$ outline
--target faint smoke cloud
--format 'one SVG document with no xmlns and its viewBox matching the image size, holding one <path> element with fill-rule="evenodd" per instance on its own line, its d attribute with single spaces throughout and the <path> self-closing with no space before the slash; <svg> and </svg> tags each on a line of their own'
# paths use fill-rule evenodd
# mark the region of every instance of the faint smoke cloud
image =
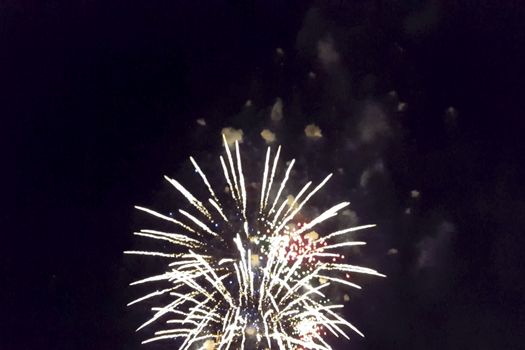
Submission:
<svg viewBox="0 0 525 350">
<path fill-rule="evenodd" d="M 340 214 L 343 216 L 349 221 L 349 225 L 353 226 L 358 224 L 359 223 L 359 219 L 355 211 L 354 211 L 350 209 L 346 209 Z"/>
<path fill-rule="evenodd" d="M 274 133 L 268 129 L 264 129 L 260 134 L 267 144 L 275 142 L 276 138 L 276 137 L 275 133 Z"/>
<path fill-rule="evenodd" d="M 315 124 L 312 123 L 312 124 L 307 125 L 304 130 L 305 135 L 309 138 L 312 139 L 316 140 L 319 139 L 323 136 L 322 133 L 321 129 Z"/>
<path fill-rule="evenodd" d="M 365 169 L 365 171 L 361 174 L 359 184 L 360 182 L 360 187 L 364 188 L 368 187 L 370 180 L 374 175 L 378 174 L 382 174 L 384 171 L 384 164 L 382 160 L 377 160 L 373 165 Z"/>
<path fill-rule="evenodd" d="M 408 106 L 409 105 L 405 102 L 399 102 L 397 106 L 397 111 L 400 112 L 405 112 L 407 110 Z"/>
<path fill-rule="evenodd" d="M 457 127 L 458 123 L 458 113 L 457 109 L 452 106 L 449 106 L 445 111 L 445 123 L 449 129 L 454 129 Z"/>
<path fill-rule="evenodd" d="M 387 119 L 386 115 L 380 107 L 374 104 L 370 104 L 364 108 L 364 115 L 358 125 L 359 136 L 361 141 L 368 144 L 372 143 L 381 137 L 387 136 L 391 133 L 391 129 Z"/>
<path fill-rule="evenodd" d="M 281 99 L 282 98 L 277 98 L 276 101 L 272 107 L 271 112 L 271 120 L 274 121 L 278 121 L 282 120 L 283 116 L 283 103 Z"/>
<path fill-rule="evenodd" d="M 317 56 L 318 58 L 325 68 L 329 68 L 333 66 L 338 64 L 340 60 L 340 56 L 334 46 L 334 40 L 330 37 L 320 40 L 317 45 Z"/>
<path fill-rule="evenodd" d="M 235 141 L 237 141 L 240 143 L 244 142 L 243 141 L 243 132 L 241 129 L 237 129 L 230 127 L 226 127 L 221 130 L 221 133 L 225 136 L 227 144 L 230 146 L 234 145 Z"/>
<path fill-rule="evenodd" d="M 446 260 L 452 237 L 455 231 L 455 225 L 447 221 L 443 221 L 437 228 L 437 234 L 432 237 L 426 237 L 418 244 L 419 254 L 417 264 L 418 270 L 428 268 L 434 268 L 441 264 Z"/>
<path fill-rule="evenodd" d="M 387 255 L 397 255 L 399 253 L 398 249 L 394 248 L 390 248 L 389 250 L 388 248 Z"/>
<path fill-rule="evenodd" d="M 407 34 L 418 36 L 424 35 L 434 30 L 439 23 L 442 17 L 442 6 L 441 1 L 435 0 L 428 0 L 426 1 L 422 1 L 419 9 L 409 14 L 404 20 L 404 29 Z"/>
</svg>

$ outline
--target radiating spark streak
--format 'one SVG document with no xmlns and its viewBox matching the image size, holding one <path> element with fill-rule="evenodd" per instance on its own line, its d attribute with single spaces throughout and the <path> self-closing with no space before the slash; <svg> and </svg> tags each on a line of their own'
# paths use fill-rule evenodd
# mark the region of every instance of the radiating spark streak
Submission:
<svg viewBox="0 0 525 350">
<path fill-rule="evenodd" d="M 234 241 L 236 245 L 239 252 L 239 254 L 241 258 L 240 262 L 239 267 L 241 274 L 242 280 L 241 278 L 240 284 L 242 287 L 242 293 L 244 297 L 247 297 L 248 289 L 249 282 L 248 281 L 249 278 L 247 270 L 247 265 L 245 257 L 245 252 L 246 252 L 243 246 L 242 245 L 241 239 L 239 235 L 238 234 L 234 240 Z"/>
<path fill-rule="evenodd" d="M 200 330 L 209 322 L 206 322 L 210 319 L 211 315 L 207 315 L 207 316 L 203 318 L 200 324 L 196 328 L 191 331 L 190 335 L 186 338 L 184 343 L 182 344 L 181 349 L 185 349 L 192 345 L 194 341 L 190 341 L 192 338 L 199 334 Z"/>
<path fill-rule="evenodd" d="M 136 285 L 151 282 L 167 279 L 171 278 L 172 272 L 166 272 L 166 273 L 159 275 L 152 276 L 130 283 L 130 285 Z"/>
<path fill-rule="evenodd" d="M 294 286 L 288 290 L 288 292 L 282 297 L 281 302 L 283 302 L 296 291 L 300 288 L 308 286 L 306 283 L 316 277 L 318 272 L 321 271 L 319 267 L 315 269 L 315 270 L 308 274 L 300 280 L 296 282 Z"/>
<path fill-rule="evenodd" d="M 281 146 L 279 146 L 275 157 L 274 160 L 268 185 L 266 191 L 266 193 L 263 205 L 263 210 L 266 208 L 268 199 L 272 186 L 279 158 L 281 149 Z"/>
<path fill-rule="evenodd" d="M 190 250 L 190 254 L 194 255 L 196 259 L 203 263 L 207 270 L 211 275 L 213 278 L 213 280 L 206 275 L 208 280 L 212 283 L 213 287 L 217 288 L 217 289 L 225 298 L 230 304 L 231 305 L 233 305 L 233 302 L 229 293 L 224 286 L 222 282 L 223 278 L 225 277 L 219 278 L 214 269 L 199 255 L 194 253 Z"/>
<path fill-rule="evenodd" d="M 172 280 L 176 283 L 181 283 L 197 291 L 208 298 L 214 300 L 213 295 L 209 293 L 197 283 L 194 281 L 199 277 L 204 276 L 204 271 L 197 269 L 195 273 L 186 273 L 179 271 L 173 271 L 170 275 L 170 280 Z"/>
<path fill-rule="evenodd" d="M 168 241 L 174 244 L 184 246 L 191 248 L 196 248 L 199 244 L 200 246 L 201 242 L 197 241 L 194 243 L 188 240 L 177 239 L 170 237 L 166 235 L 160 235 L 152 234 L 144 232 L 134 232 L 134 235 L 152 238 L 162 240 Z"/>
<path fill-rule="evenodd" d="M 338 315 L 329 309 L 325 309 L 328 314 L 329 314 L 338 320 L 343 324 L 351 328 L 351 329 L 362 337 L 364 337 L 364 334 L 357 329 L 357 328 L 347 321 L 342 318 Z M 345 333 L 341 331 L 344 336 L 346 336 L 346 338 L 348 338 Z"/>
<path fill-rule="evenodd" d="M 160 340 L 167 339 L 173 339 L 178 337 L 180 338 L 185 337 L 189 334 L 185 332 L 180 331 L 181 334 L 176 334 L 159 336 L 150 338 L 146 340 L 142 341 L 142 344 L 145 344 Z"/>
<path fill-rule="evenodd" d="M 321 241 L 325 241 L 334 237 L 348 233 L 356 231 L 374 227 L 377 225 L 373 224 L 371 225 L 365 225 L 349 228 L 331 233 L 325 237 L 322 237 L 317 240 L 317 242 Z"/>
<path fill-rule="evenodd" d="M 358 285 L 345 280 L 324 275 L 316 275 L 315 277 L 323 278 L 327 280 L 343 284 L 359 289 L 363 288 L 362 287 Z"/>
<path fill-rule="evenodd" d="M 242 335 L 241 345 L 241 349 L 243 349 L 245 348 L 246 332 L 246 327 L 247 321 L 246 323 L 246 318 L 243 318 L 242 321 L 242 328 L 240 332 Z"/>
<path fill-rule="evenodd" d="M 205 307 L 209 300 L 215 300 L 212 295 L 207 298 L 192 308 L 190 313 L 185 314 L 186 318 L 185 317 L 184 321 L 189 320 L 194 320 L 192 319 L 199 320 L 208 319 L 208 317 L 216 322 L 220 322 L 221 317 L 215 313 L 216 308 L 212 309 Z M 198 316 L 197 313 L 202 313 L 202 316 Z M 197 323 L 197 328 L 199 325 Z"/>
<path fill-rule="evenodd" d="M 231 174 L 233 179 L 234 189 L 236 193 L 236 197 L 239 201 L 240 203 L 240 195 L 237 181 L 237 177 L 235 173 L 235 169 L 234 164 L 229 146 L 226 140 L 226 138 L 224 134 L 223 136 L 224 148 L 225 148 L 227 155 L 228 162 L 230 167 Z"/>
<path fill-rule="evenodd" d="M 200 176 L 207 188 L 214 201 L 218 204 L 219 200 L 217 197 L 206 176 L 198 165 L 194 158 L 190 156 L 189 158 L 193 165 L 195 170 Z"/>
<path fill-rule="evenodd" d="M 295 159 L 293 159 L 290 163 L 287 169 L 283 180 L 276 195 L 273 203 L 269 211 L 270 214 L 273 213 L 275 207 L 279 199 L 282 192 L 285 187 L 289 177 L 289 175 L 294 165 L 295 161 Z"/>
<path fill-rule="evenodd" d="M 358 241 L 352 241 L 350 242 L 346 242 L 328 245 L 317 248 L 316 252 L 317 251 L 321 249 L 324 250 L 332 249 L 342 247 L 349 246 L 353 246 L 366 245 L 366 242 Z"/>
<path fill-rule="evenodd" d="M 167 216 L 161 214 L 155 211 L 151 210 L 150 209 L 138 206 L 135 206 L 136 209 L 146 212 L 161 219 L 172 222 L 182 227 L 190 232 L 195 233 L 197 232 L 190 227 L 179 221 Z"/>
<path fill-rule="evenodd" d="M 182 339 L 179 350 L 208 349 L 204 341 L 211 341 L 216 350 L 261 348 L 287 350 L 306 349 L 333 350 L 323 337 L 323 331 L 349 339 L 345 331 L 350 329 L 362 336 L 358 329 L 333 311 L 344 306 L 330 303 L 326 291 L 334 285 L 361 289 L 359 285 L 344 279 L 344 274 L 355 273 L 385 276 L 375 270 L 344 263 L 337 249 L 352 246 L 365 245 L 360 241 L 330 241 L 337 237 L 376 225 L 365 225 L 336 231 L 314 240 L 306 232 L 336 215 L 350 203 L 343 201 L 304 223 L 295 219 L 311 197 L 325 185 L 332 175 L 327 176 L 313 190 L 308 191 L 313 182 L 307 182 L 293 200 L 280 201 L 290 176 L 295 160 L 290 162 L 276 192 L 272 191 L 280 155 L 280 146 L 272 160 L 270 147 L 266 154 L 258 209 L 249 213 L 251 202 L 247 195 L 239 144 L 235 142 L 235 156 L 223 136 L 227 163 L 221 155 L 220 162 L 234 206 L 224 206 L 197 162 L 190 156 L 190 162 L 209 191 L 208 201 L 223 221 L 220 225 L 200 200 L 176 180 L 165 177 L 189 202 L 202 216 L 179 209 L 179 213 L 186 218 L 185 223 L 142 206 L 135 208 L 185 229 L 178 233 L 155 230 L 141 230 L 134 235 L 171 243 L 165 246 L 174 249 L 176 253 L 134 250 L 124 253 L 135 255 L 145 255 L 169 258 L 166 272 L 136 281 L 130 284 L 168 283 L 167 287 L 155 290 L 131 301 L 128 306 L 148 300 L 170 300 L 165 306 L 151 308 L 153 315 L 136 330 L 142 329 L 168 317 L 166 324 L 176 328 L 160 329 L 142 343 L 147 343 L 169 339 Z"/>
<path fill-rule="evenodd" d="M 291 343 L 296 344 L 302 346 L 306 347 L 304 348 L 315 350 L 313 349 L 322 350 L 329 350 L 331 349 L 324 346 L 319 345 L 313 342 L 308 342 L 302 341 L 298 339 L 287 336 L 283 337 L 291 342 Z"/>
<path fill-rule="evenodd" d="M 169 288 L 160 291 L 156 291 L 152 293 L 150 293 L 127 304 L 127 306 L 129 306 L 147 299 L 157 296 L 162 295 L 171 291 L 175 289 L 176 288 Z"/>
<path fill-rule="evenodd" d="M 236 156 L 238 168 L 239 178 L 241 194 L 242 202 L 242 211 L 243 217 L 246 221 L 246 205 L 247 203 L 245 186 L 244 179 L 244 177 L 242 169 L 242 164 L 239 150 L 239 146 L 238 141 L 235 142 Z"/>
<path fill-rule="evenodd" d="M 339 337 L 339 332 L 343 332 L 339 329 L 336 329 L 337 325 L 332 325 L 332 324 L 329 319 L 325 317 L 322 313 L 317 310 L 321 310 L 319 309 L 314 309 L 308 305 L 304 305 L 307 312 L 299 315 L 304 315 L 303 317 L 313 316 L 313 317 L 331 333 L 336 337 Z M 301 316 L 297 315 L 294 317 L 298 318 Z"/>
<path fill-rule="evenodd" d="M 267 150 L 265 164 L 264 168 L 262 184 L 261 193 L 260 204 L 259 213 L 262 213 L 263 209 L 263 205 L 266 192 L 266 185 L 268 174 L 268 168 L 270 156 L 270 147 L 268 147 Z"/>
<path fill-rule="evenodd" d="M 264 335 L 265 335 L 267 341 L 268 347 L 270 350 L 272 347 L 271 342 L 269 334 L 269 329 L 267 319 L 267 317 L 274 311 L 270 309 L 271 310 L 266 311 L 266 312 L 263 316 L 263 323 L 265 331 Z"/>
<path fill-rule="evenodd" d="M 196 326 L 198 326 L 198 323 L 194 321 L 190 320 L 169 320 L 165 322 L 168 324 L 183 324 L 181 325 L 188 324 L 192 324 Z"/>
<path fill-rule="evenodd" d="M 226 216 L 224 214 L 222 209 L 218 203 L 214 200 L 210 198 L 209 201 L 212 205 L 217 211 L 225 222 L 228 222 L 228 220 Z"/>
<path fill-rule="evenodd" d="M 300 297 L 287 304 L 285 308 L 280 311 L 283 312 L 287 310 L 296 304 L 301 302 L 306 299 L 310 301 L 313 301 L 308 296 L 316 291 L 318 291 L 330 285 L 330 283 L 324 283 L 317 287 L 300 296 Z"/>
<path fill-rule="evenodd" d="M 251 264 L 251 258 L 252 256 L 251 251 L 249 248 L 247 254 L 248 256 L 247 261 L 248 265 L 249 279 L 250 289 L 250 293 L 252 297 L 253 295 L 253 281 L 254 277 Z"/>
<path fill-rule="evenodd" d="M 327 210 L 310 222 L 294 233 L 295 235 L 299 235 L 308 230 L 309 230 L 318 224 L 336 215 L 338 211 L 347 206 L 351 203 L 347 202 L 344 202 L 339 204 L 338 204 Z"/>
<path fill-rule="evenodd" d="M 142 251 L 124 251 L 124 255 L 125 254 L 146 255 L 163 257 L 172 258 L 179 256 L 178 254 L 170 254 L 158 252 Z"/>
<path fill-rule="evenodd" d="M 358 272 L 358 273 L 374 275 L 381 277 L 386 277 L 386 275 L 378 273 L 377 271 L 372 269 L 363 267 L 350 265 L 346 264 L 327 264 L 326 269 L 333 270 L 337 270 L 345 272 Z"/>
<path fill-rule="evenodd" d="M 209 227 L 192 215 L 185 211 L 181 209 L 179 209 L 179 212 L 183 215 L 190 219 L 192 221 L 204 231 L 210 235 L 218 237 L 219 235 L 215 232 L 212 231 Z"/>
<path fill-rule="evenodd" d="M 137 327 L 137 331 L 147 326 L 163 316 L 171 310 L 169 309 L 175 308 L 179 305 L 184 303 L 187 301 L 196 301 L 192 298 L 187 296 L 181 295 L 177 298 L 177 299 L 166 306 L 160 309 L 152 318 L 144 323 L 138 328 Z"/>
<path fill-rule="evenodd" d="M 241 292 L 239 294 L 238 302 L 239 306 L 242 302 L 243 297 L 244 299 L 245 294 L 244 290 L 244 286 L 240 271 L 239 267 L 237 263 L 236 264 L 235 262 L 234 267 L 236 273 L 237 281 L 239 285 L 239 288 Z"/>
<path fill-rule="evenodd" d="M 223 171 L 223 173 L 227 182 L 230 193 L 232 197 L 236 204 L 237 206 L 238 204 L 238 200 L 236 196 L 236 193 L 231 181 L 229 174 L 228 169 L 225 162 L 223 157 L 221 156 L 220 155 L 220 160 Z"/>
<path fill-rule="evenodd" d="M 279 295 L 281 291 L 284 286 L 288 286 L 288 282 L 293 273 L 294 273 L 301 264 L 303 260 L 304 259 L 300 258 L 296 260 L 296 261 L 293 265 L 289 270 L 287 274 L 282 281 L 275 295 Z"/>
<path fill-rule="evenodd" d="M 249 238 L 249 230 L 248 223 L 246 220 L 243 225 L 243 227 L 246 238 Z"/>
<path fill-rule="evenodd" d="M 277 211 L 271 224 L 271 226 L 272 230 L 275 226 L 281 213 L 287 204 L 289 204 L 288 201 L 288 199 L 285 199 L 282 203 Z M 291 208 L 291 205 L 290 206 Z"/>
<path fill-rule="evenodd" d="M 218 263 L 219 266 L 225 263 L 230 262 L 234 262 L 237 260 L 231 259 L 221 259 Z"/>
<path fill-rule="evenodd" d="M 210 220 L 211 220 L 211 215 L 201 202 L 198 200 L 176 180 L 172 179 L 165 175 L 164 178 L 178 190 L 192 205 Z"/>
<path fill-rule="evenodd" d="M 340 254 L 334 253 L 326 253 L 317 252 L 309 254 L 303 256 L 306 258 L 315 257 L 329 257 L 336 258 L 340 257 Z"/>
<path fill-rule="evenodd" d="M 163 237 L 169 238 L 176 241 L 180 241 L 190 243 L 201 244 L 202 242 L 196 239 L 188 237 L 188 236 L 181 234 L 174 233 L 155 230 L 149 230 L 143 229 L 139 232 L 153 235 Z"/>
<path fill-rule="evenodd" d="M 263 312 L 262 305 L 266 288 L 266 281 L 268 277 L 268 269 L 271 265 L 273 261 L 273 256 L 272 252 L 270 252 L 270 256 L 267 262 L 266 266 L 263 270 L 263 276 L 262 280 L 260 284 L 259 292 L 258 309 L 261 313 Z"/>
</svg>

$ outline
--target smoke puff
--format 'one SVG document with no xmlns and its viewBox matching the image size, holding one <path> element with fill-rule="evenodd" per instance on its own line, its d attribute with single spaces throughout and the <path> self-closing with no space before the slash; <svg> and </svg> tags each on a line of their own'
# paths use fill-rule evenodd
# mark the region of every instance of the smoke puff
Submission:
<svg viewBox="0 0 525 350">
<path fill-rule="evenodd" d="M 417 264 L 418 270 L 429 268 L 434 268 L 438 266 L 440 261 L 446 261 L 446 257 L 452 236 L 455 231 L 455 226 L 451 223 L 447 221 L 443 221 L 437 228 L 437 234 L 433 237 L 426 237 L 418 244 L 419 254 Z"/>
<path fill-rule="evenodd" d="M 272 143 L 276 141 L 276 137 L 275 133 L 274 133 L 268 129 L 264 129 L 260 134 L 267 144 Z"/>
<path fill-rule="evenodd" d="M 325 68 L 328 68 L 338 64 L 340 60 L 340 55 L 335 49 L 333 40 L 330 36 L 328 38 L 320 40 L 317 45 L 317 56 L 318 58 Z"/>
<path fill-rule="evenodd" d="M 323 136 L 322 133 L 321 129 L 315 124 L 310 124 L 306 126 L 304 130 L 306 136 L 311 139 L 318 139 L 322 137 Z"/>
<path fill-rule="evenodd" d="M 359 218 L 356 213 L 356 212 L 350 209 L 345 209 L 341 214 L 341 215 L 346 217 L 349 221 L 349 225 L 354 226 L 358 224 L 359 222 Z"/>
<path fill-rule="evenodd" d="M 278 121 L 282 120 L 283 116 L 283 103 L 281 99 L 277 97 L 276 101 L 272 107 L 271 114 L 271 120 L 274 121 Z"/>
<path fill-rule="evenodd" d="M 235 145 L 235 141 L 237 141 L 240 143 L 244 142 L 243 141 L 243 132 L 241 129 L 237 129 L 230 127 L 226 127 L 221 130 L 221 133 L 224 135 L 229 146 Z"/>
<path fill-rule="evenodd" d="M 389 123 L 385 114 L 382 109 L 378 106 L 374 104 L 370 104 L 364 108 L 364 115 L 358 126 L 359 133 L 360 139 L 363 143 L 371 143 L 375 141 L 379 138 L 391 134 L 391 129 Z"/>
<path fill-rule="evenodd" d="M 365 188 L 368 186 L 369 182 L 373 175 L 378 174 L 382 174 L 384 171 L 384 164 L 382 160 L 377 160 L 373 165 L 365 169 L 365 170 L 361 175 L 359 183 L 360 183 L 360 187 Z"/>
</svg>

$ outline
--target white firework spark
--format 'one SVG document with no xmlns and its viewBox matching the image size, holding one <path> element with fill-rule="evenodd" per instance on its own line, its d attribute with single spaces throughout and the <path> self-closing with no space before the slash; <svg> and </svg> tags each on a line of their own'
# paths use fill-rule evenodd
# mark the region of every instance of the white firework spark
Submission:
<svg viewBox="0 0 525 350">
<path fill-rule="evenodd" d="M 157 290 L 133 301 L 127 305 L 158 297 L 167 304 L 152 308 L 153 316 L 137 330 L 155 323 L 165 322 L 166 328 L 155 332 L 154 336 L 142 343 L 147 343 L 167 339 L 180 339 L 180 349 L 294 349 L 332 349 L 323 337 L 327 333 L 348 338 L 348 328 L 362 336 L 361 332 L 337 313 L 344 305 L 333 304 L 324 293 L 330 285 L 337 284 L 357 288 L 361 287 L 347 280 L 350 273 L 358 273 L 385 276 L 372 269 L 348 264 L 343 261 L 344 256 L 336 252 L 337 248 L 366 244 L 359 241 L 333 242 L 335 237 L 375 226 L 367 225 L 343 229 L 321 237 L 313 230 L 315 226 L 336 215 L 350 203 L 344 202 L 337 204 L 309 222 L 301 223 L 296 217 L 312 196 L 324 186 L 331 174 L 308 193 L 311 182 L 307 183 L 292 201 L 280 198 L 294 164 L 292 159 L 276 193 L 272 192 L 280 151 L 279 147 L 271 165 L 271 149 L 267 150 L 259 203 L 249 203 L 238 145 L 236 141 L 234 157 L 223 135 L 226 158 L 220 157 L 222 168 L 234 206 L 223 206 L 203 172 L 194 159 L 189 158 L 211 196 L 204 202 L 200 201 L 176 180 L 165 177 L 188 201 L 197 210 L 193 214 L 180 209 L 180 220 L 143 207 L 136 208 L 174 225 L 174 232 L 143 230 L 134 234 L 172 243 L 176 252 L 126 251 L 127 254 L 158 256 L 170 259 L 165 272 L 132 283 L 132 285 L 160 282 L 167 284 L 165 289 Z M 247 210 L 248 203 L 255 207 L 251 212 Z"/>
</svg>

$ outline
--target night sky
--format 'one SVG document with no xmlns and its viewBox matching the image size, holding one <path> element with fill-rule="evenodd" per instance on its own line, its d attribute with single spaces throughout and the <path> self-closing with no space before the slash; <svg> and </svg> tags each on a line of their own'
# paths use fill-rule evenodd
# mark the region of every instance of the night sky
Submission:
<svg viewBox="0 0 525 350">
<path fill-rule="evenodd" d="M 187 157 L 194 155 L 215 181 L 219 181 L 220 129 L 230 127 L 244 130 L 243 151 L 259 178 L 266 145 L 260 134 L 265 127 L 275 133 L 286 160 L 297 157 L 298 169 L 293 182 L 318 181 L 332 171 L 335 179 L 315 201 L 313 211 L 327 209 L 337 200 L 351 200 L 351 215 L 340 220 L 378 224 L 377 228 L 358 236 L 369 243 L 348 259 L 380 270 L 389 278 L 359 278 L 365 289 L 352 292 L 345 314 L 367 337 L 353 336 L 349 343 L 333 340 L 335 349 L 520 349 L 525 311 L 522 269 L 525 219 L 524 105 L 525 95 L 525 7 L 517 1 L 487 0 L 417 1 L 346 0 L 304 1 L 132 1 L 106 0 L 30 1 L 0 0 L 0 139 L 3 183 L 2 240 L 0 259 L 0 349 L 175 349 L 169 342 L 140 346 L 151 331 L 134 332 L 148 314 L 139 306 L 127 308 L 125 304 L 141 294 L 128 283 L 161 270 L 163 265 L 153 259 L 124 256 L 122 252 L 145 244 L 131 233 L 153 223 L 132 208 L 137 204 L 164 210 L 177 209 L 181 200 L 161 177 L 169 174 L 190 187 L 196 183 Z M 313 122 L 322 130 L 323 138 L 308 138 L 303 129 Z M 278 98 L 282 101 L 283 119 L 275 122 L 270 116 Z"/>
</svg>

